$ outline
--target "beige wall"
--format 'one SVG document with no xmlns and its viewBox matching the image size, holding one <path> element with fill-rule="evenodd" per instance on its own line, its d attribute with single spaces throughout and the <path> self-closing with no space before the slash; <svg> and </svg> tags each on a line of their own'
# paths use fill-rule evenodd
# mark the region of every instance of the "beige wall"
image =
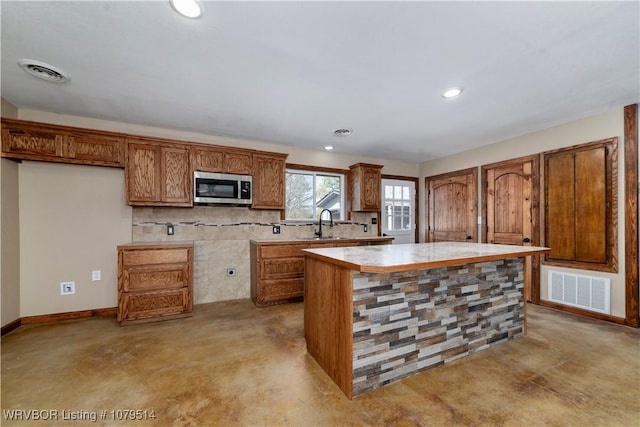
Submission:
<svg viewBox="0 0 640 427">
<path fill-rule="evenodd" d="M 117 245 L 131 242 L 132 209 L 125 205 L 123 169 L 24 161 L 19 166 L 20 250 L 20 317 L 117 306 Z M 74 281 L 77 292 L 73 295 L 60 296 L 60 285 L 61 281 Z M 92 270 L 100 270 L 102 279 L 93 283 L 92 279 Z"/>
<path fill-rule="evenodd" d="M 2 158 L 0 162 L 0 200 L 1 246 L 0 253 L 1 279 L 1 322 L 3 326 L 20 318 L 20 255 L 19 251 L 20 245 L 19 225 L 18 182 L 18 163 Z"/>
<path fill-rule="evenodd" d="M 424 178 L 430 176 L 472 167 L 476 167 L 495 162 L 538 153 L 558 148 L 586 143 L 610 137 L 618 137 L 618 178 L 618 251 L 619 269 L 617 274 L 613 274 L 553 267 L 556 271 L 571 271 L 575 273 L 610 278 L 612 287 L 611 298 L 612 315 L 625 318 L 625 299 L 624 214 L 624 110 L 620 108 L 606 113 L 525 135 L 445 158 L 420 164 L 420 200 L 424 201 Z M 549 267 L 541 266 L 541 298 L 545 301 L 548 297 L 547 292 Z M 423 202 L 420 206 L 420 217 L 424 223 L 426 214 Z M 481 212 L 481 183 L 479 183 L 478 200 L 478 212 Z M 421 241 L 424 241 L 424 225 L 422 225 L 420 235 Z"/>
<path fill-rule="evenodd" d="M 0 295 L 1 314 L 0 319 L 1 325 L 4 326 L 20 317 L 19 307 L 20 303 L 19 234 L 18 187 L 18 163 L 2 158 L 0 162 L 0 283 L 1 290 Z M 16 118 L 18 114 L 17 108 L 5 100 L 1 98 L 1 117 Z"/>
</svg>

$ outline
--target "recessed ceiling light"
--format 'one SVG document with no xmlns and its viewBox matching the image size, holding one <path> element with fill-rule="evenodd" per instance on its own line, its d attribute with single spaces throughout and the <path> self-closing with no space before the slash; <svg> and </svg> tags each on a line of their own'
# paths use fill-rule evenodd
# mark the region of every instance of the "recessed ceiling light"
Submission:
<svg viewBox="0 0 640 427">
<path fill-rule="evenodd" d="M 171 0 L 170 2 L 175 11 L 184 16 L 192 19 L 197 18 L 201 16 L 203 12 L 203 7 L 199 1 L 195 0 Z"/>
<path fill-rule="evenodd" d="M 324 147 L 324 150 L 330 151 L 334 149 L 334 147 L 330 145 L 328 145 Z"/>
<path fill-rule="evenodd" d="M 456 97 L 460 95 L 462 93 L 463 89 L 462 87 L 451 87 L 444 91 L 441 95 L 443 98 L 447 98 L 447 99 Z"/>
<path fill-rule="evenodd" d="M 341 128 L 339 129 L 335 129 L 333 132 L 334 136 L 338 136 L 342 137 L 351 135 L 353 131 L 352 130 L 352 129 L 345 128 Z"/>
<path fill-rule="evenodd" d="M 68 73 L 56 67 L 39 61 L 28 59 L 23 59 L 18 61 L 18 64 L 24 71 L 33 76 L 46 81 L 56 83 L 67 83 L 70 79 Z"/>
</svg>

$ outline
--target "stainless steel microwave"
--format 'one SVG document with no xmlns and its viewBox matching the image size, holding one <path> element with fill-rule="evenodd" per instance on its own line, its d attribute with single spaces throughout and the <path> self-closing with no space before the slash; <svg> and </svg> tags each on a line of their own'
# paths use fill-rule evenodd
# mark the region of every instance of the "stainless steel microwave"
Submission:
<svg viewBox="0 0 640 427">
<path fill-rule="evenodd" d="M 199 204 L 219 204 L 242 205 L 252 205 L 252 176 L 195 171 L 194 174 L 194 203 Z"/>
</svg>

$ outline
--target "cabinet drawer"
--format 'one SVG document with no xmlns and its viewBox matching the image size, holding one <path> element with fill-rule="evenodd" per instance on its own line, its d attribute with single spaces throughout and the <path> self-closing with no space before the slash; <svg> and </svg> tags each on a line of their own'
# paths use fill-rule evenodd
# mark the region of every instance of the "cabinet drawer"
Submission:
<svg viewBox="0 0 640 427">
<path fill-rule="evenodd" d="M 163 289 L 174 289 L 188 286 L 188 265 L 183 264 L 173 264 L 131 267 L 127 267 L 123 271 L 124 278 L 122 291 L 126 292 L 137 291 L 143 291 Z"/>
<path fill-rule="evenodd" d="M 264 292 L 259 302 L 271 302 L 296 298 L 302 298 L 304 294 L 304 278 L 298 278 L 296 279 L 291 279 L 272 281 L 273 280 L 264 281 L 263 286 Z"/>
<path fill-rule="evenodd" d="M 262 279 L 271 279 L 290 278 L 303 277 L 304 273 L 304 257 L 289 257 L 287 258 L 275 258 L 265 259 L 262 261 L 261 276 Z"/>
<path fill-rule="evenodd" d="M 121 321 L 169 316 L 192 312 L 192 306 L 187 288 L 182 289 L 147 292 L 125 293 L 121 294 L 122 300 L 119 305 L 121 309 L 118 314 L 118 320 Z"/>
<path fill-rule="evenodd" d="M 309 247 L 309 245 L 305 244 L 288 244 L 284 245 L 264 246 L 260 246 L 260 256 L 263 258 L 291 257 L 301 256 L 305 255 L 301 251 Z"/>
<path fill-rule="evenodd" d="M 189 248 L 168 248 L 166 249 L 148 249 L 125 251 L 123 254 L 123 265 L 127 266 L 176 263 L 185 263 L 189 261 Z"/>
</svg>

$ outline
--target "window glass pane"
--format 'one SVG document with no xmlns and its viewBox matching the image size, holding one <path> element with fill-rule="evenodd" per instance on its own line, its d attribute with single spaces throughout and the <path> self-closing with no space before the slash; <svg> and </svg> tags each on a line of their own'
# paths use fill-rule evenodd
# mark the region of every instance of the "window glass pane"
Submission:
<svg viewBox="0 0 640 427">
<path fill-rule="evenodd" d="M 332 213 L 334 221 L 343 219 L 342 210 L 344 205 L 342 192 L 344 177 L 343 175 L 332 175 L 307 171 L 299 171 L 287 170 L 286 175 L 286 196 L 285 219 L 290 220 L 316 220 L 323 209 L 329 209 Z"/>
<path fill-rule="evenodd" d="M 341 206 L 341 186 L 340 177 L 336 176 L 324 175 L 318 174 L 316 177 L 316 217 L 324 209 L 329 209 L 336 219 L 340 218 Z"/>
<path fill-rule="evenodd" d="M 402 187 L 400 186 L 394 186 L 394 199 L 402 199 Z"/>
<path fill-rule="evenodd" d="M 387 185 L 385 187 L 385 199 L 392 199 L 393 197 L 393 186 Z"/>
<path fill-rule="evenodd" d="M 409 187 L 403 187 L 403 200 L 410 200 L 409 189 Z"/>
</svg>

